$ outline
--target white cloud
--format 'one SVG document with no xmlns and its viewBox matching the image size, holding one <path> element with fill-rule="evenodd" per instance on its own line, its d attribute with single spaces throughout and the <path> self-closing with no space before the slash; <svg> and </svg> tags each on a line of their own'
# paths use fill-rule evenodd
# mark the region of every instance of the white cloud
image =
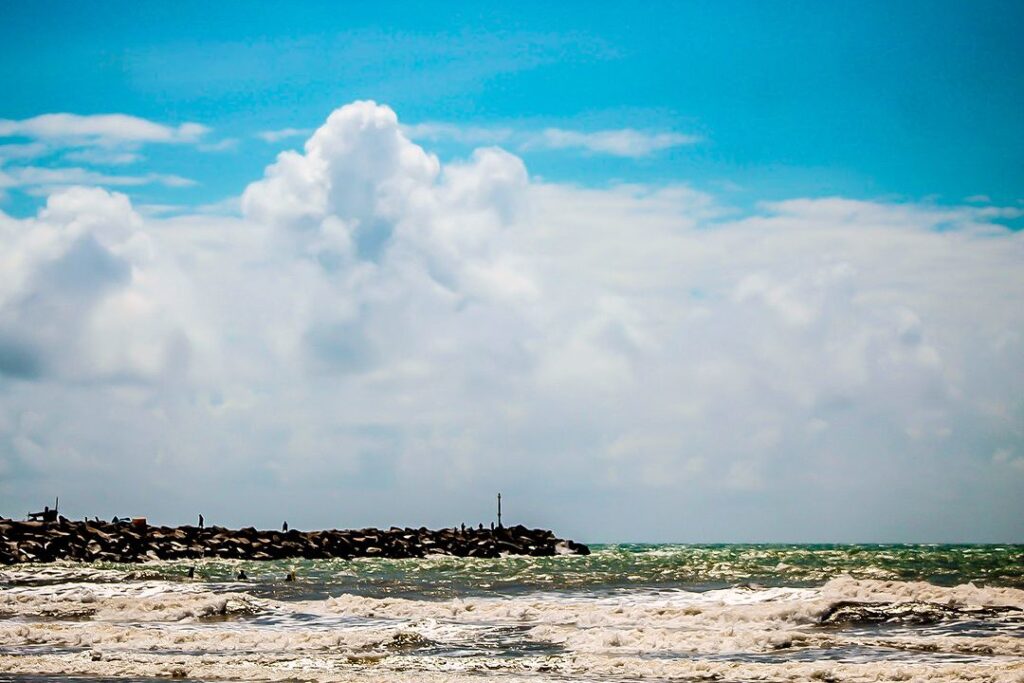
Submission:
<svg viewBox="0 0 1024 683">
<path fill-rule="evenodd" d="M 495 128 L 467 126 L 436 122 L 426 122 L 417 124 L 403 125 L 402 130 L 405 135 L 412 139 L 432 141 L 453 140 L 462 144 L 477 145 L 497 145 L 509 143 L 517 137 L 516 131 L 510 128 Z"/>
<path fill-rule="evenodd" d="M 8 168 L 0 174 L 0 188 L 23 187 L 35 187 L 52 188 L 70 185 L 135 186 L 158 184 L 170 187 L 183 187 L 196 184 L 193 180 L 174 175 L 153 173 L 141 175 L 112 175 L 75 167 L 49 168 L 27 166 Z"/>
<path fill-rule="evenodd" d="M 205 152 L 219 152 L 232 151 L 237 149 L 240 141 L 236 138 L 225 138 L 214 143 L 207 143 L 198 145 L 198 150 Z"/>
<path fill-rule="evenodd" d="M 590 189 L 531 181 L 522 160 L 497 148 L 479 149 L 466 161 L 446 165 L 406 137 L 393 111 L 364 101 L 336 110 L 298 152 L 284 152 L 242 196 L 242 218 L 193 214 L 167 218 L 139 216 L 123 196 L 79 188 L 58 191 L 34 219 L 0 218 L 0 468 L 9 473 L 0 483 L 0 499 L 21 510 L 46 482 L 91 515 L 113 497 L 161 517 L 188 519 L 201 503 L 209 519 L 269 525 L 283 517 L 311 526 L 407 523 L 452 524 L 486 515 L 493 490 L 503 490 L 521 520 L 587 538 L 750 539 L 751 516 L 772 539 L 869 538 L 948 539 L 1019 538 L 1023 479 L 1004 475 L 1023 447 L 1018 377 L 1024 375 L 1021 261 L 1024 237 L 995 224 L 1000 215 L 979 207 L 942 207 L 823 198 L 770 203 L 741 218 L 712 196 L 684 186 Z M 262 500 L 259 514 L 241 501 Z"/>
<path fill-rule="evenodd" d="M 269 143 L 273 143 L 282 140 L 291 138 L 308 136 L 313 131 L 310 129 L 288 128 L 264 131 L 257 133 L 257 137 Z"/>
<path fill-rule="evenodd" d="M 81 115 L 66 113 L 53 113 L 20 120 L 0 119 L 0 136 L 22 136 L 40 140 L 81 145 L 89 144 L 108 146 L 126 143 L 192 143 L 200 139 L 209 129 L 197 123 L 186 123 L 175 126 L 169 126 L 138 117 L 123 114 Z"/>
<path fill-rule="evenodd" d="M 548 128 L 527 140 L 525 144 L 526 148 L 569 149 L 581 149 L 589 152 L 628 157 L 641 157 L 675 147 L 696 144 L 700 139 L 694 136 L 668 132 L 652 133 L 629 129 L 606 130 L 591 132 L 585 132 L 554 128 Z"/>
<path fill-rule="evenodd" d="M 62 158 L 69 161 L 100 165 L 126 165 L 135 163 L 141 160 L 142 156 L 136 152 L 99 147 L 79 149 L 67 152 Z"/>
<path fill-rule="evenodd" d="M 37 217 L 17 224 L 5 218 L 4 247 L 0 268 L 5 274 L 4 286 L 0 290 L 0 374 L 29 379 L 47 377 L 65 381 L 142 379 L 167 371 L 187 352 L 187 336 L 176 324 L 167 302 L 160 300 L 170 293 L 154 287 L 162 268 L 150 237 L 142 231 L 142 218 L 134 212 L 127 197 L 93 188 L 72 187 L 53 194 Z"/>
<path fill-rule="evenodd" d="M 369 238 L 381 237 L 409 206 L 421 200 L 420 191 L 430 186 L 440 169 L 438 160 L 409 142 L 398 129 L 396 116 L 390 109 L 380 108 L 370 102 L 360 102 L 335 111 L 307 142 L 305 154 L 287 151 L 280 154 L 276 163 L 267 169 L 265 179 L 250 186 L 243 196 L 243 211 L 254 219 L 303 229 L 330 216 L 342 220 L 350 230 L 358 231 Z"/>
<path fill-rule="evenodd" d="M 45 144 L 37 142 L 29 143 L 0 145 L 0 164 L 13 159 L 27 159 L 39 157 L 47 153 L 48 149 Z"/>
<path fill-rule="evenodd" d="M 20 120 L 0 119 L 0 137 L 25 137 L 33 140 L 28 143 L 0 145 L 0 188 L 25 187 L 32 193 L 48 192 L 57 187 L 74 184 L 91 184 L 111 186 L 158 184 L 174 187 L 195 184 L 191 180 L 170 174 L 114 175 L 76 167 L 3 166 L 12 160 L 31 159 L 59 153 L 61 161 L 100 166 L 119 166 L 137 163 L 143 159 L 140 149 L 145 144 L 196 144 L 210 131 L 203 125 L 192 123 L 170 126 L 125 114 L 81 115 L 57 112 Z M 210 145 L 200 146 L 213 152 L 228 147 L 235 143 L 229 139 Z"/>
<path fill-rule="evenodd" d="M 506 127 L 475 127 L 436 122 L 428 122 L 403 126 L 402 131 L 411 138 L 430 141 L 450 140 L 469 145 L 499 145 L 510 146 L 521 151 L 537 149 L 558 150 L 574 149 L 596 154 L 638 158 L 676 147 L 697 144 L 702 138 L 673 132 L 642 131 L 630 128 L 589 131 L 583 131 L 552 127 L 540 130 L 518 130 Z"/>
</svg>

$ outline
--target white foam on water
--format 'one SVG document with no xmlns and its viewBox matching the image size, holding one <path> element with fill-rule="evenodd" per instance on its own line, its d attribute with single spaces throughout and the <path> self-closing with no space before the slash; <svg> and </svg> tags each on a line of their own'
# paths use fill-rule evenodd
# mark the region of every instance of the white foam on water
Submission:
<svg viewBox="0 0 1024 683">
<path fill-rule="evenodd" d="M 872 603 L 910 601 L 935 603 L 958 607 L 1010 607 L 1024 610 L 1024 590 L 1004 587 L 979 587 L 971 583 L 950 587 L 937 586 L 924 582 L 910 582 L 886 580 L 856 579 L 849 576 L 840 576 L 826 583 L 820 591 L 825 599 L 836 601 L 840 600 Z"/>
<path fill-rule="evenodd" d="M 145 624 L 127 625 L 87 622 L 9 622 L 0 624 L 0 648 L 28 645 L 56 648 L 89 648 L 97 652 L 166 650 L 201 654 L 243 652 L 342 651 L 350 654 L 372 649 L 383 649 L 411 640 L 427 638 L 413 628 L 400 626 L 348 628 L 341 630 L 289 628 L 234 627 L 230 626 Z"/>
<path fill-rule="evenodd" d="M 125 580 L 125 572 L 112 569 L 99 569 L 86 565 L 76 563 L 68 565 L 53 564 L 28 568 L 16 566 L 0 570 L 0 584 L 34 584 L 78 582 L 88 581 L 93 582 L 120 582 Z"/>
<path fill-rule="evenodd" d="M 154 677 L 181 674 L 208 680 L 307 680 L 459 681 L 491 671 L 535 681 L 550 676 L 620 679 L 633 678 L 748 680 L 895 680 L 1024 682 L 1024 639 L 996 631 L 969 636 L 902 629 L 891 631 L 821 627 L 822 617 L 837 604 L 851 602 L 885 606 L 903 603 L 934 603 L 955 610 L 1024 608 L 1024 590 L 971 586 L 940 587 L 920 582 L 899 582 L 839 577 L 818 588 L 735 588 L 703 592 L 669 591 L 624 593 L 599 598 L 551 593 L 436 601 L 342 595 L 319 601 L 285 602 L 247 595 L 240 584 L 221 594 L 206 584 L 152 581 L 96 584 L 16 585 L 0 591 L 0 672 Z M 786 656 L 796 651 L 840 652 L 878 648 L 900 653 L 899 661 L 861 654 L 832 664 Z M 480 644 L 512 642 L 523 648 L 512 656 L 494 656 Z M 545 655 L 529 654 L 529 647 L 544 649 Z"/>
<path fill-rule="evenodd" d="M 1024 663 L 1019 661 L 938 665 L 929 664 L 785 662 L 771 664 L 685 660 L 667 661 L 617 657 L 572 656 L 479 661 L 426 657 L 413 660 L 401 656 L 355 657 L 325 655 L 280 657 L 247 655 L 242 657 L 194 657 L 141 653 L 107 655 L 98 660 L 91 653 L 78 653 L 66 656 L 50 655 L 0 656 L 0 670 L 13 674 L 49 673 L 55 675 L 166 677 L 187 677 L 204 680 L 261 681 L 303 680 L 324 683 L 371 680 L 382 683 L 450 683 L 479 680 L 480 675 L 500 674 L 506 683 L 576 680 L 621 680 L 626 679 L 748 681 L 842 681 L 848 683 L 876 683 L 880 681 L 927 681 L 931 683 L 982 681 L 989 683 L 1020 683 L 1024 678 Z"/>
<path fill-rule="evenodd" d="M 434 602 L 395 599 L 378 599 L 347 595 L 327 600 L 328 608 L 338 613 L 362 617 L 412 620 L 428 618 L 453 620 L 462 623 L 496 623 L 528 625 L 530 638 L 559 645 L 573 652 L 590 653 L 634 652 L 638 654 L 664 653 L 717 654 L 762 653 L 804 647 L 875 646 L 946 653 L 1024 655 L 1024 640 L 1003 636 L 969 638 L 925 636 L 918 638 L 887 639 L 855 636 L 817 627 L 822 617 L 835 603 L 856 600 L 873 604 L 925 599 L 959 607 L 1020 605 L 1021 591 L 964 586 L 943 588 L 922 584 L 898 586 L 890 582 L 859 581 L 843 578 L 818 589 L 775 588 L 759 590 L 731 589 L 698 593 L 679 592 L 614 598 L 566 600 L 540 596 L 511 599 L 474 599 Z"/>
<path fill-rule="evenodd" d="M 254 613 L 260 610 L 263 602 L 244 593 L 213 593 L 200 584 L 152 581 L 128 583 L 73 583 L 39 586 L 17 586 L 0 591 L 0 616 L 63 618 L 90 618 L 96 620 L 130 622 L 165 621 L 178 621 L 236 614 Z"/>
</svg>

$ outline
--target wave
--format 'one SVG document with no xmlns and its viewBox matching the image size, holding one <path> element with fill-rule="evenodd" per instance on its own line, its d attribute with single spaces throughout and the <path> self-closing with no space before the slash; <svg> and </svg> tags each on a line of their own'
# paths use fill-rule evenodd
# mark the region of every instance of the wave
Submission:
<svg viewBox="0 0 1024 683">
<path fill-rule="evenodd" d="M 245 593 L 214 593 L 197 584 L 154 582 L 107 584 L 68 583 L 57 585 L 12 587 L 0 592 L 0 618 L 27 617 L 58 619 L 86 619 L 124 622 L 179 621 L 257 613 L 261 608 L 262 601 Z"/>
<path fill-rule="evenodd" d="M 836 680 L 1024 681 L 1024 590 L 966 584 L 948 587 L 842 576 L 817 587 L 741 587 L 701 592 L 678 590 L 638 590 L 628 594 L 599 596 L 545 592 L 514 596 L 421 600 L 343 594 L 323 600 L 279 600 L 251 595 L 243 585 L 152 581 L 13 585 L 0 591 L 0 671 L 136 677 L 184 675 L 211 680 L 350 680 L 370 670 L 375 681 L 459 680 L 465 675 L 499 671 L 510 677 L 581 676 L 592 678 L 714 678 L 718 680 L 808 680 L 826 675 Z"/>
</svg>

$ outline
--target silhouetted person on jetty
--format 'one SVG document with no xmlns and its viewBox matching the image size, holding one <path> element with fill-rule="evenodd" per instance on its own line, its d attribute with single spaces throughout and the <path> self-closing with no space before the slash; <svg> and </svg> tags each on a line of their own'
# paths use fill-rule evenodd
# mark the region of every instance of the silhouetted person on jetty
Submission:
<svg viewBox="0 0 1024 683">
<path fill-rule="evenodd" d="M 284 521 L 282 526 L 282 530 L 283 532 L 287 532 L 289 529 L 289 527 L 287 521 Z"/>
<path fill-rule="evenodd" d="M 199 514 L 198 521 L 198 527 L 200 528 L 204 528 L 204 518 L 202 514 Z"/>
<path fill-rule="evenodd" d="M 51 510 L 48 506 L 44 506 L 44 510 L 41 512 L 28 513 L 29 520 L 41 521 L 47 523 L 56 522 L 58 518 L 59 497 L 56 499 L 55 507 Z"/>
</svg>

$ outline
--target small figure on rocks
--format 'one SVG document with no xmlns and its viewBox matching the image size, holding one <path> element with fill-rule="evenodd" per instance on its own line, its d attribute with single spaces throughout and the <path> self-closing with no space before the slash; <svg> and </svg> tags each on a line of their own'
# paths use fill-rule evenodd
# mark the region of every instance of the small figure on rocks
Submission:
<svg viewBox="0 0 1024 683">
<path fill-rule="evenodd" d="M 478 530 L 482 531 L 484 528 L 482 523 L 479 523 L 478 528 Z"/>
<path fill-rule="evenodd" d="M 29 520 L 40 520 L 44 522 L 56 521 L 57 512 L 55 509 L 51 510 L 48 506 L 44 506 L 44 510 L 41 512 L 31 512 L 27 515 Z"/>
<path fill-rule="evenodd" d="M 495 525 L 493 521 L 492 523 L 491 521 L 490 526 L 491 531 L 493 531 L 495 527 Z"/>
<path fill-rule="evenodd" d="M 465 523 L 462 523 L 461 526 L 461 533 L 463 533 L 464 534 L 466 530 L 466 526 Z"/>
<path fill-rule="evenodd" d="M 289 527 L 287 521 L 284 521 L 282 526 L 282 530 L 283 532 L 287 532 L 289 529 Z"/>
<path fill-rule="evenodd" d="M 236 578 L 240 581 L 248 580 L 248 576 L 247 575 L 244 570 L 239 570 L 239 571 Z"/>
<path fill-rule="evenodd" d="M 198 521 L 198 527 L 200 528 L 204 528 L 204 518 L 202 514 L 199 514 Z"/>
</svg>

